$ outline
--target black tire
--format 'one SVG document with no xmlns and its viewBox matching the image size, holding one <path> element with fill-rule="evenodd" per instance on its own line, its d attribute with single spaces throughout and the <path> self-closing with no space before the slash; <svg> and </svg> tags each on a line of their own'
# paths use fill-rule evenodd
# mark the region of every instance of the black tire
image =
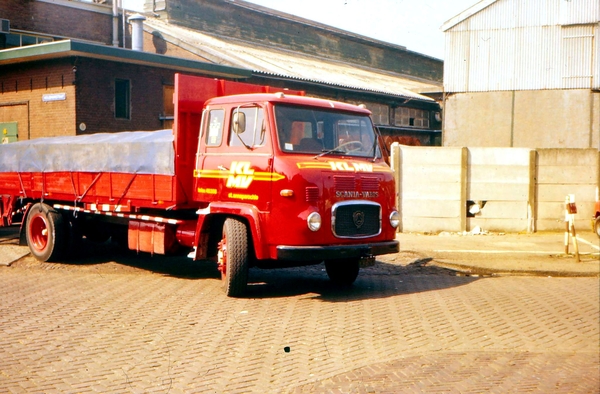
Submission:
<svg viewBox="0 0 600 394">
<path fill-rule="evenodd" d="M 597 216 L 594 222 L 594 230 L 598 237 L 600 238 L 600 216 Z"/>
<path fill-rule="evenodd" d="M 358 275 L 360 267 L 359 266 L 359 259 L 347 259 L 343 260 L 329 260 L 325 261 L 326 272 L 329 278 L 335 285 L 347 287 L 352 285 L 355 281 Z"/>
<path fill-rule="evenodd" d="M 241 297 L 245 292 L 248 279 L 249 254 L 247 226 L 238 219 L 228 218 L 223 225 L 222 240 L 219 246 L 219 253 L 221 260 L 220 265 L 222 284 L 224 290 L 227 296 L 232 297 Z"/>
<path fill-rule="evenodd" d="M 45 262 L 58 261 L 64 256 L 67 231 L 65 227 L 65 221 L 62 215 L 51 207 L 43 203 L 36 203 L 30 209 L 27 216 L 26 227 L 26 235 L 27 243 L 33 256 L 37 259 Z"/>
<path fill-rule="evenodd" d="M 65 243 L 64 258 L 68 259 L 72 259 L 78 257 L 83 249 L 82 241 L 83 237 L 81 226 L 81 220 L 78 219 L 69 214 L 63 216 L 65 224 L 65 232 L 66 230 L 65 239 Z"/>
</svg>

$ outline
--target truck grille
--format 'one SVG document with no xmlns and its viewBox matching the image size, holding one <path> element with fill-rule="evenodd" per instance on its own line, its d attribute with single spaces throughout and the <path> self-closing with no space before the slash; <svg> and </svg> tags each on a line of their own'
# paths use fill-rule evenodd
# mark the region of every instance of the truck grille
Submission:
<svg viewBox="0 0 600 394">
<path fill-rule="evenodd" d="M 333 178 L 334 180 L 334 186 L 336 191 L 352 191 L 356 190 L 356 180 L 354 176 L 335 175 Z"/>
<path fill-rule="evenodd" d="M 335 204 L 332 208 L 332 231 L 336 237 L 345 238 L 363 238 L 378 235 L 381 231 L 381 206 L 377 203 L 366 201 L 348 201 Z"/>
<path fill-rule="evenodd" d="M 362 189 L 364 191 L 378 191 L 380 186 L 379 183 L 379 178 L 375 177 L 369 177 L 363 176 L 365 177 L 361 177 Z"/>
</svg>

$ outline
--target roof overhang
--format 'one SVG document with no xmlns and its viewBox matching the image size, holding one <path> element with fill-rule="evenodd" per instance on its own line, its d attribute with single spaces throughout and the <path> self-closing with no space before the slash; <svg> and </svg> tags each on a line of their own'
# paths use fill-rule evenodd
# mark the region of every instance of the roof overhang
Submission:
<svg viewBox="0 0 600 394">
<path fill-rule="evenodd" d="M 252 71 L 248 69 L 226 66 L 156 54 L 115 47 L 70 40 L 65 40 L 15 48 L 0 51 L 0 65 L 23 63 L 70 57 L 84 57 L 152 67 L 165 68 L 179 72 L 208 74 L 212 76 L 231 78 L 248 78 L 252 75 Z"/>
</svg>

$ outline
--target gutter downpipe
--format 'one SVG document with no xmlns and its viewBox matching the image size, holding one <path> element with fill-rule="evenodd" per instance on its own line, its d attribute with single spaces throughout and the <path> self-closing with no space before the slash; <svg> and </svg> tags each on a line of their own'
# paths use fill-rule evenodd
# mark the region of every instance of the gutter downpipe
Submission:
<svg viewBox="0 0 600 394">
<path fill-rule="evenodd" d="M 113 7 L 113 16 L 112 20 L 113 30 L 113 40 L 112 44 L 114 47 L 118 47 L 119 45 L 118 29 L 119 25 L 118 2 L 120 1 L 115 0 L 113 0 L 112 9 Z"/>
</svg>

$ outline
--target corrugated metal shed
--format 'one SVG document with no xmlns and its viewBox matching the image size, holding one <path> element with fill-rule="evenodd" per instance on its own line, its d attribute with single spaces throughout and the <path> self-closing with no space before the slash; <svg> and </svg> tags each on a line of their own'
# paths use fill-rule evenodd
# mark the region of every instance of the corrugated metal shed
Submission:
<svg viewBox="0 0 600 394">
<path fill-rule="evenodd" d="M 270 47 L 214 37 L 154 18 L 148 18 L 144 23 L 145 31 L 155 34 L 159 33 L 165 40 L 205 59 L 213 63 L 251 69 L 255 73 L 296 79 L 334 86 L 384 94 L 406 98 L 434 102 L 431 98 L 418 93 L 441 91 L 441 86 L 427 81 L 423 81 L 402 75 L 358 67 L 354 64 L 338 62 L 279 49 L 275 46 Z"/>
<path fill-rule="evenodd" d="M 446 35 L 446 50 L 444 68 L 444 88 L 446 92 L 557 89 L 600 89 L 600 58 L 599 54 L 600 28 L 600 0 L 565 1 L 561 0 L 484 0 L 446 22 L 442 27 Z"/>
</svg>

